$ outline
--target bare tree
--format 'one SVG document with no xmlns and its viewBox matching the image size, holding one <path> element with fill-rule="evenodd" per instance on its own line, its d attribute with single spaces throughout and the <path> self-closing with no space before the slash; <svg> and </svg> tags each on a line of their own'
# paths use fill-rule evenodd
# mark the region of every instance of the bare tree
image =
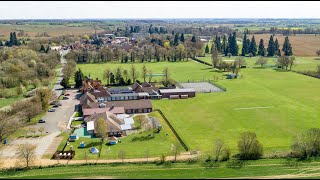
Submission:
<svg viewBox="0 0 320 180">
<path fill-rule="evenodd" d="M 177 159 L 178 154 L 179 155 L 181 151 L 181 147 L 179 143 L 178 142 L 174 142 L 176 143 L 172 144 L 171 150 L 174 156 L 174 161 L 178 160 Z"/>
<path fill-rule="evenodd" d="M 133 84 L 135 82 L 137 77 L 138 77 L 138 73 L 135 66 L 132 64 L 131 67 L 130 72 L 132 79 Z"/>
<path fill-rule="evenodd" d="M 126 156 L 126 154 L 124 150 L 120 150 L 119 152 L 118 150 L 118 158 L 122 159 L 122 161 L 123 163 Z"/>
<path fill-rule="evenodd" d="M 214 150 L 215 161 L 222 161 L 229 160 L 230 155 L 230 151 L 226 144 L 221 139 L 217 139 L 215 143 Z"/>
<path fill-rule="evenodd" d="M 151 68 L 148 72 L 149 74 L 149 78 L 148 82 L 150 83 L 153 77 L 153 74 Z"/>
<path fill-rule="evenodd" d="M 103 79 L 107 80 L 107 85 L 111 84 L 110 83 L 110 75 L 111 71 L 109 67 L 107 67 L 104 72 Z"/>
<path fill-rule="evenodd" d="M 211 50 L 212 56 L 211 54 L 212 64 L 213 68 L 216 68 L 219 63 L 220 58 L 219 60 L 218 55 L 218 51 L 215 45 L 213 43 L 212 45 Z"/>
<path fill-rule="evenodd" d="M 41 136 L 45 130 L 45 128 L 43 127 L 39 127 L 38 131 L 41 133 Z"/>
<path fill-rule="evenodd" d="M 266 63 L 267 65 L 268 59 L 265 58 L 261 56 L 260 57 L 255 63 L 255 65 L 260 65 L 262 68 Z"/>
<path fill-rule="evenodd" d="M 145 63 L 142 68 L 142 77 L 144 80 L 144 82 L 146 82 L 147 70 L 146 65 L 145 67 Z"/>
<path fill-rule="evenodd" d="M 29 127 L 29 131 L 33 134 L 34 137 L 35 135 L 35 134 L 37 131 L 35 127 Z"/>
<path fill-rule="evenodd" d="M 292 150 L 301 157 L 305 158 L 314 157 L 319 157 L 320 153 L 320 129 L 318 128 L 312 128 L 296 136 L 294 144 L 292 146 Z"/>
<path fill-rule="evenodd" d="M 126 69 L 123 70 L 123 75 L 127 84 L 128 81 L 128 70 Z"/>
<path fill-rule="evenodd" d="M 145 151 L 145 158 L 147 158 L 147 163 L 149 158 L 150 152 L 149 148 L 148 147 Z"/>
<path fill-rule="evenodd" d="M 35 152 L 36 147 L 35 145 L 29 144 L 22 144 L 18 146 L 17 150 L 17 154 L 18 158 L 22 161 L 21 162 L 25 164 L 28 169 L 33 162 L 34 164 L 34 161 L 36 157 L 36 150 Z"/>
</svg>

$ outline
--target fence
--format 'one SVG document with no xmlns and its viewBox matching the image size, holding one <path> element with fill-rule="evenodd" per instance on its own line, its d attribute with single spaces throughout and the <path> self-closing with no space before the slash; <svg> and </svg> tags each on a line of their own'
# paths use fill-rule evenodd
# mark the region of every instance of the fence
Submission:
<svg viewBox="0 0 320 180">
<path fill-rule="evenodd" d="M 189 151 L 189 148 L 187 146 L 180 137 L 173 127 L 165 116 L 160 109 L 154 109 L 154 111 L 158 111 L 162 117 L 166 122 L 169 127 L 172 131 L 180 143 L 186 151 Z"/>
<path fill-rule="evenodd" d="M 194 57 L 191 57 L 191 59 L 198 62 L 209 66 L 212 67 L 212 64 L 205 62 Z"/>
</svg>

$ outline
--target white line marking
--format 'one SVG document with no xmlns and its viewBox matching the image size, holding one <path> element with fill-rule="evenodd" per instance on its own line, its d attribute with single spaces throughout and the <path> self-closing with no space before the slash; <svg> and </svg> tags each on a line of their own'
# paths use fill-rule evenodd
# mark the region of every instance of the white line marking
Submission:
<svg viewBox="0 0 320 180">
<path fill-rule="evenodd" d="M 253 109 L 262 109 L 273 108 L 273 106 L 268 106 L 270 107 L 256 107 L 242 108 L 234 108 L 234 110 L 240 110 Z"/>
</svg>

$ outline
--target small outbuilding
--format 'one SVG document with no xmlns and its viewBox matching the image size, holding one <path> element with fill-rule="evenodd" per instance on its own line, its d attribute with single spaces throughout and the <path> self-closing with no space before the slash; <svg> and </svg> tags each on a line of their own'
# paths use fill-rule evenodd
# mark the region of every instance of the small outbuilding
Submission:
<svg viewBox="0 0 320 180">
<path fill-rule="evenodd" d="M 90 152 L 93 154 L 98 154 L 99 152 L 100 151 L 96 148 L 94 147 L 90 149 Z"/>
<path fill-rule="evenodd" d="M 234 73 L 230 74 L 227 74 L 227 78 L 225 79 L 236 79 L 238 75 Z"/>
<path fill-rule="evenodd" d="M 117 144 L 118 142 L 118 138 L 114 136 L 113 136 L 109 138 L 109 140 L 108 144 L 113 145 Z"/>
<path fill-rule="evenodd" d="M 69 141 L 72 142 L 73 142 L 79 139 L 78 135 L 76 134 L 71 134 L 69 137 Z"/>
</svg>

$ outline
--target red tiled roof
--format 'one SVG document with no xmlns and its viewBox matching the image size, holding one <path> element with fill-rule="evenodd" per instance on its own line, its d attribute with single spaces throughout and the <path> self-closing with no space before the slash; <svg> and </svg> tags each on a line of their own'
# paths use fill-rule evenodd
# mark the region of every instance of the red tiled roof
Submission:
<svg viewBox="0 0 320 180">
<path fill-rule="evenodd" d="M 110 109 L 112 108 L 95 108 L 83 109 L 83 116 L 89 116 L 94 114 L 97 113 L 109 112 L 115 114 L 124 114 L 125 112 L 124 107 L 113 107 L 115 108 Z"/>
</svg>

